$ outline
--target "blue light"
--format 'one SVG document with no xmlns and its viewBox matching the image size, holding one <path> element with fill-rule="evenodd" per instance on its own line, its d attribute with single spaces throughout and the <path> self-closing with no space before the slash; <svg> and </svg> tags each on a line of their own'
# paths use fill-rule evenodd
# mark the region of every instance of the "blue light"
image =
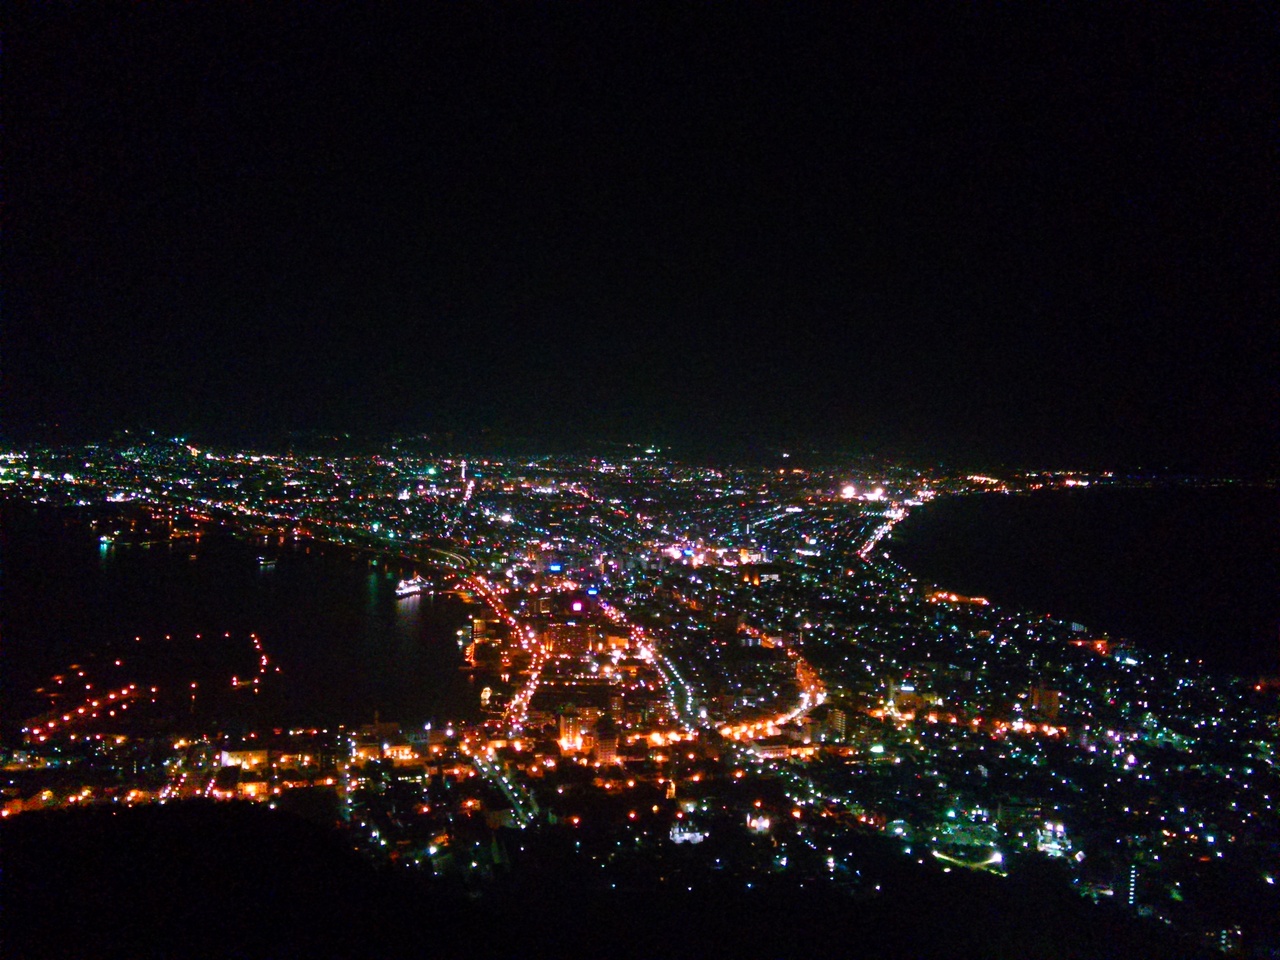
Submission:
<svg viewBox="0 0 1280 960">
<path fill-rule="evenodd" d="M 561 564 L 551 564 L 548 569 L 552 572 L 559 572 L 563 569 Z"/>
</svg>

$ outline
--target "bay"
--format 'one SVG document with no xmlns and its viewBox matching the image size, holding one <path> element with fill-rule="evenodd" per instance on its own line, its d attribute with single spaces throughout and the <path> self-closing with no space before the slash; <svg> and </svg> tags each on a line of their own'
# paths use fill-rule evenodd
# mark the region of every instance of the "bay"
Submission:
<svg viewBox="0 0 1280 960">
<path fill-rule="evenodd" d="M 249 634 L 257 634 L 273 666 L 253 715 L 265 725 L 365 724 L 378 717 L 408 726 L 478 715 L 478 691 L 463 665 L 457 635 L 475 609 L 454 597 L 395 597 L 395 581 L 411 572 L 410 568 L 371 564 L 351 552 L 317 543 L 266 543 L 222 533 L 152 545 L 104 545 L 82 520 L 65 514 L 10 506 L 5 508 L 0 554 L 0 707 L 7 730 L 39 703 L 31 691 L 76 659 L 129 650 L 131 643 L 172 643 L 174 664 L 192 662 L 191 649 L 201 646 L 200 658 L 225 666 L 254 661 Z M 260 555 L 276 560 L 264 567 Z"/>
<path fill-rule="evenodd" d="M 1147 648 L 1203 661 L 1212 668 L 1248 676 L 1280 673 L 1280 499 L 1272 488 L 1227 486 L 1199 488 L 1095 488 L 1013 495 L 987 494 L 942 499 L 916 510 L 896 528 L 890 549 L 892 557 L 922 580 L 965 594 L 986 596 L 994 602 L 1046 614 L 1133 641 Z"/>
</svg>

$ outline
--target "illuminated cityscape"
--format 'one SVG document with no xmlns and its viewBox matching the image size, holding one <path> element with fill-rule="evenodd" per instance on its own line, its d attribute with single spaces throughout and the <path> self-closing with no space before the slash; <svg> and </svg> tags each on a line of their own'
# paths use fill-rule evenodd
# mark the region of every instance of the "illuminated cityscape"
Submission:
<svg viewBox="0 0 1280 960">
<path fill-rule="evenodd" d="M 569 844 L 601 886 L 638 893 L 657 883 L 696 888 L 787 882 L 873 898 L 888 878 L 877 857 L 892 856 L 926 870 L 983 872 L 1003 878 L 1028 863 L 1054 863 L 1081 897 L 1116 904 L 1234 949 L 1241 927 L 1194 929 L 1198 914 L 1182 906 L 1206 869 L 1222 868 L 1249 897 L 1271 897 L 1277 874 L 1277 690 L 1049 618 L 920 582 L 886 553 L 895 525 L 932 499 L 1101 486 L 1151 485 L 1141 478 L 1075 473 L 954 475 L 889 463 L 848 467 L 719 468 L 678 463 L 658 448 L 626 447 L 607 457 L 464 458 L 412 452 L 423 441 L 403 440 L 370 457 L 225 450 L 149 435 L 85 447 L 10 451 L 0 472 L 5 498 L 78 518 L 103 552 L 198 548 L 202 539 L 230 529 L 251 545 L 265 570 L 309 544 L 333 547 L 394 583 L 396 605 L 462 603 L 456 657 L 479 691 L 473 714 L 405 728 L 394 717 L 327 727 L 226 729 L 228 705 L 287 683 L 265 636 L 215 637 L 235 673 L 220 677 L 209 661 L 171 653 L 202 638 L 136 637 L 124 656 L 68 664 L 33 693 L 45 707 L 25 720 L 8 759 L 4 817 L 55 807 L 152 804 L 194 798 L 282 805 L 320 798 L 353 845 L 378 861 L 480 890 L 550 845 Z"/>
<path fill-rule="evenodd" d="M 1275 13 L 1262 4 L 688 4 L 209 1 L 198 3 L 26 3 L 5 11 L 5 270 L 0 358 L 0 958 L 467 958 L 1095 960 L 1280 959 L 1280 444 L 1280 270 Z"/>
</svg>

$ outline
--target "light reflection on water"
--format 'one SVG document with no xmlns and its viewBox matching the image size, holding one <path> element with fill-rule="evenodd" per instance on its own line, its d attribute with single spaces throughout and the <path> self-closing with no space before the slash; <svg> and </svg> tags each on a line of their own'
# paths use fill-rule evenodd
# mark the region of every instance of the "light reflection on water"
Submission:
<svg viewBox="0 0 1280 960">
<path fill-rule="evenodd" d="M 453 597 L 394 596 L 398 573 L 385 567 L 369 568 L 368 560 L 316 544 L 273 547 L 274 568 L 258 564 L 260 544 L 219 537 L 150 550 L 122 544 L 100 544 L 88 530 L 59 523 L 7 524 L 4 563 L 0 570 L 0 612 L 4 626 L 5 670 L 0 671 L 0 696 L 18 712 L 33 688 L 76 658 L 141 635 L 185 637 L 260 634 L 271 658 L 283 668 L 274 691 L 265 692 L 261 707 L 276 723 L 358 723 L 374 714 L 407 725 L 476 715 L 479 703 L 462 663 L 454 632 L 466 621 L 467 608 Z"/>
</svg>

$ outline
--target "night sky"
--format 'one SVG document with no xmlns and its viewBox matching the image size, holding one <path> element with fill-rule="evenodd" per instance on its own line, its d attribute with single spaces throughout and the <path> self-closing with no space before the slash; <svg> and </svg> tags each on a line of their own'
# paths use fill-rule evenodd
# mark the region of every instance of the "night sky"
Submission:
<svg viewBox="0 0 1280 960">
<path fill-rule="evenodd" d="M 774 444 L 889 451 L 960 461 L 1251 471 L 1276 469 L 1278 232 L 1277 17 L 1263 4 L 861 5 L 431 4 L 29 4 L 9 18 L 4 63 L 6 206 L 0 429 L 15 436 L 91 435 L 130 425 L 205 436 L 272 435 L 288 430 L 443 431 L 565 442 L 611 439 L 736 448 Z"/>
</svg>

